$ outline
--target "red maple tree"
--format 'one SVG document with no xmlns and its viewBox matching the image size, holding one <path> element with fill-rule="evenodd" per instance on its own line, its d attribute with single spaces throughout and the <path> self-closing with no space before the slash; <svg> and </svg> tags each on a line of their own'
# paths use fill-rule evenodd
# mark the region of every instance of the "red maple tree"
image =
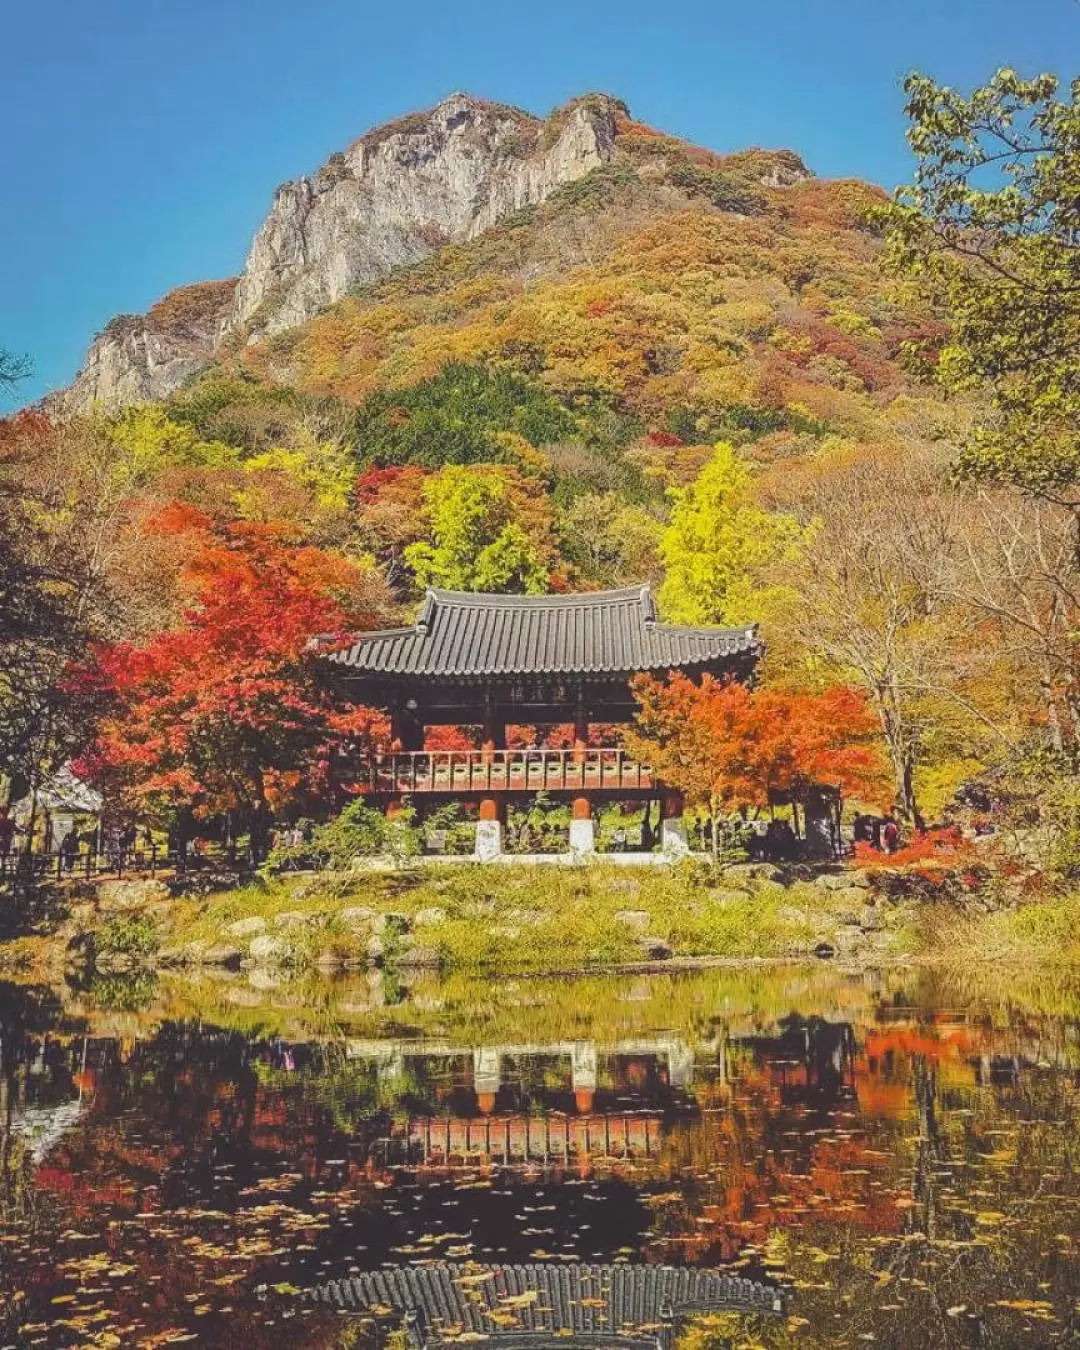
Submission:
<svg viewBox="0 0 1080 1350">
<path fill-rule="evenodd" d="M 834 786 L 843 794 L 876 800 L 887 778 L 878 740 L 879 726 L 860 691 L 841 686 L 816 693 L 750 689 L 735 681 L 721 682 L 706 674 L 699 684 L 682 673 L 674 673 L 665 681 L 642 675 L 633 682 L 639 709 L 636 725 L 625 737 L 628 749 L 652 766 L 661 780 L 684 793 L 691 804 L 705 806 L 712 818 L 714 843 L 720 816 L 736 808 L 767 805 L 770 791 L 784 791 L 814 784 Z"/>
<path fill-rule="evenodd" d="M 368 708 L 344 705 L 327 680 L 311 640 L 376 626 L 377 616 L 364 608 L 359 570 L 342 555 L 292 544 L 281 528 L 263 524 L 234 523 L 217 527 L 190 507 L 163 513 L 156 528 L 183 531 L 191 538 L 191 551 L 182 567 L 181 583 L 191 598 L 178 625 L 139 644 L 120 642 L 98 648 L 79 678 L 83 688 L 104 700 L 105 711 L 78 770 L 130 808 L 151 809 L 195 802 L 205 813 L 272 808 L 292 799 L 333 792 L 334 768 L 356 746 L 385 735 L 384 718 Z"/>
</svg>

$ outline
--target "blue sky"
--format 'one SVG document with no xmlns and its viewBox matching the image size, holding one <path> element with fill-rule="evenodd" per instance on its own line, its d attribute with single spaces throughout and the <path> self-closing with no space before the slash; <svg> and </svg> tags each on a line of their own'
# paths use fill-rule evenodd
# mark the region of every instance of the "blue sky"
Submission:
<svg viewBox="0 0 1080 1350">
<path fill-rule="evenodd" d="M 452 0 L 370 4 L 361 0 L 41 0 L 7 8 L 0 25 L 6 59 L 0 89 L 0 169 L 5 190 L 0 215 L 0 345 L 29 355 L 36 369 L 19 402 L 70 379 L 93 333 L 117 312 L 140 311 L 176 284 L 235 274 L 277 184 L 311 169 L 370 126 L 461 89 L 541 112 L 589 89 L 617 93 L 644 121 L 722 151 L 754 144 L 793 147 L 823 176 L 863 176 L 891 187 L 908 176 L 900 80 L 914 67 L 961 87 L 981 80 L 1001 64 L 1071 76 L 1080 70 L 1080 2 L 1067 0 L 677 0 L 591 4 L 586 0 Z"/>
</svg>

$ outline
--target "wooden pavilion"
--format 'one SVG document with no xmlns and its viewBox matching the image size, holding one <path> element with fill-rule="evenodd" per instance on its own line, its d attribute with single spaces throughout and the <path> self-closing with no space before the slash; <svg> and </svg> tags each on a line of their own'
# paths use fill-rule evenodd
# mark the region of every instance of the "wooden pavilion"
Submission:
<svg viewBox="0 0 1080 1350">
<path fill-rule="evenodd" d="M 325 656 L 337 667 L 350 699 L 390 712 L 392 752 L 372 757 L 364 768 L 363 790 L 390 809 L 405 795 L 424 794 L 475 802 L 479 807 L 477 855 L 488 859 L 501 853 L 507 803 L 541 792 L 572 801 L 571 851 L 586 854 L 594 850 L 593 804 L 604 799 L 661 799 L 661 844 L 668 853 L 686 850 L 681 799 L 620 748 L 589 746 L 589 724 L 629 723 L 635 715 L 631 679 L 640 671 L 659 676 L 678 670 L 698 679 L 705 674 L 748 681 L 762 652 L 755 628 L 678 627 L 660 623 L 647 585 L 593 593 L 523 596 L 429 590 L 417 620 L 409 627 L 359 634 Z M 573 726 L 572 748 L 508 749 L 507 725 Z M 480 748 L 468 751 L 425 750 L 425 727 L 440 725 L 480 727 Z"/>
</svg>

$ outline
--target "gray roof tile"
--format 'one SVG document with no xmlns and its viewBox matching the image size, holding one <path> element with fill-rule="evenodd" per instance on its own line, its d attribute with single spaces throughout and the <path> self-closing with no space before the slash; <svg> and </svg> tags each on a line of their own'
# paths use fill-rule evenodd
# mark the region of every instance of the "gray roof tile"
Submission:
<svg viewBox="0 0 1080 1350">
<path fill-rule="evenodd" d="M 505 1299 L 535 1291 L 542 1296 L 535 1303 L 515 1309 L 518 1333 L 526 1331 L 611 1337 L 651 1328 L 654 1334 L 666 1308 L 675 1314 L 734 1307 L 765 1313 L 780 1313 L 784 1310 L 785 1290 L 722 1270 L 624 1265 L 539 1264 L 483 1266 L 435 1263 L 418 1267 L 399 1267 L 359 1274 L 313 1289 L 314 1298 L 359 1313 L 378 1305 L 398 1311 L 422 1308 L 439 1341 L 439 1331 L 462 1327 L 498 1338 L 498 1326 L 490 1314 L 505 1310 Z M 477 1280 L 478 1272 L 490 1278 Z"/>
<path fill-rule="evenodd" d="M 709 666 L 729 658 L 756 658 L 762 648 L 754 627 L 733 629 L 678 627 L 657 623 L 654 602 L 647 586 L 600 592 L 526 597 L 430 590 L 414 627 L 357 634 L 345 646 L 327 653 L 327 659 L 360 672 L 435 677 L 465 677 L 539 673 L 569 675 L 638 672 Z"/>
</svg>

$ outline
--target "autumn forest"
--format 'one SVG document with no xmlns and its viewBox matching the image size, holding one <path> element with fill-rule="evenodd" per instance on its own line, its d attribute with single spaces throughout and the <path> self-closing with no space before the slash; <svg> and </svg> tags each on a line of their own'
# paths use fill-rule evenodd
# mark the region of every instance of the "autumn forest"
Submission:
<svg viewBox="0 0 1080 1350">
<path fill-rule="evenodd" d="M 12 800 L 69 763 L 121 814 L 162 824 L 184 803 L 213 812 L 325 817 L 344 801 L 332 767 L 344 745 L 384 746 L 389 729 L 378 711 L 338 705 L 317 672 L 310 639 L 409 622 L 426 588 L 541 594 L 650 583 L 670 624 L 758 625 L 768 653 L 746 710 L 731 710 L 732 690 L 641 687 L 645 718 L 630 735 L 685 771 L 696 806 L 715 813 L 756 807 L 796 775 L 832 775 L 857 804 L 896 812 L 909 832 L 950 821 L 970 794 L 993 799 L 1048 872 L 1072 875 L 1080 734 L 1077 652 L 1077 270 L 1075 202 L 1080 113 L 1048 77 L 1026 83 L 1007 70 L 968 98 L 914 76 L 907 85 L 913 185 L 894 200 L 865 183 L 819 180 L 789 151 L 713 155 L 641 124 L 620 104 L 612 160 L 464 243 L 448 243 L 287 330 L 229 336 L 211 363 L 162 402 L 69 415 L 46 402 L 0 424 L 3 637 L 0 641 L 0 760 Z M 217 284 L 191 287 L 159 303 L 156 323 L 179 329 L 222 297 Z M 440 732 L 445 746 L 473 744 L 464 729 Z M 689 744 L 684 727 L 704 728 L 706 746 Z"/>
<path fill-rule="evenodd" d="M 574 1350 L 934 1350 L 1080 1344 L 1080 80 L 1031 72 L 1067 60 L 1080 12 L 1069 0 L 770 6 L 383 6 L 250 0 L 200 7 L 31 5 L 3 19 L 15 60 L 0 85 L 0 154 L 17 199 L 0 218 L 0 1103 L 0 1350 L 276 1350 Z M 480 73 L 501 96 L 557 108 L 545 115 L 447 89 Z M 559 101 L 614 74 L 634 102 L 599 92 Z"/>
</svg>

